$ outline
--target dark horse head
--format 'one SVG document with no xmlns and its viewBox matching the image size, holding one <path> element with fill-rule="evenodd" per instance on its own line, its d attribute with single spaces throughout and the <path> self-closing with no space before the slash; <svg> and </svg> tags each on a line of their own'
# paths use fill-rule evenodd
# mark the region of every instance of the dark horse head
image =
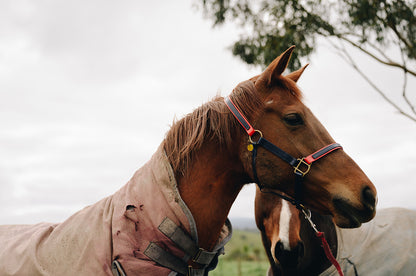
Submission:
<svg viewBox="0 0 416 276">
<path fill-rule="evenodd" d="M 263 244 L 270 263 L 269 275 L 318 275 L 328 268 L 331 264 L 322 248 L 320 239 L 316 236 L 314 230 L 305 218 L 303 213 L 293 205 L 278 196 L 261 192 L 257 188 L 255 206 L 256 218 L 256 223 L 261 233 Z M 331 216 L 325 215 L 321 215 L 312 211 L 312 219 L 319 230 L 324 232 L 333 255 L 336 256 L 337 252 L 337 239 L 335 227 Z"/>
</svg>

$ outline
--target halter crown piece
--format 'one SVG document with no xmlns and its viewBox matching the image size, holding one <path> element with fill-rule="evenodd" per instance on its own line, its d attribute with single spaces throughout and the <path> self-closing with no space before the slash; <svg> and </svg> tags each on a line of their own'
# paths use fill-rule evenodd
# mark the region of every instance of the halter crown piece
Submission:
<svg viewBox="0 0 416 276">
<path fill-rule="evenodd" d="M 254 180 L 262 192 L 272 193 L 290 202 L 303 212 L 307 221 L 308 221 L 315 232 L 316 236 L 321 239 L 322 246 L 327 257 L 336 268 L 340 276 L 344 275 L 338 263 L 332 254 L 323 232 L 319 232 L 311 219 L 310 210 L 306 208 L 301 202 L 302 186 L 303 177 L 308 173 L 311 167 L 312 163 L 338 149 L 342 149 L 341 145 L 337 143 L 330 144 L 307 156 L 297 159 L 292 156 L 264 138 L 261 131 L 253 128 L 246 118 L 229 97 L 223 98 L 228 108 L 234 116 L 244 128 L 249 136 L 249 141 L 248 150 L 252 152 L 252 167 Z M 272 190 L 265 190 L 258 178 L 256 170 L 257 147 L 261 146 L 288 163 L 294 168 L 295 180 L 295 196 L 292 198 Z M 258 139 L 254 142 L 253 137 L 257 132 Z"/>
</svg>

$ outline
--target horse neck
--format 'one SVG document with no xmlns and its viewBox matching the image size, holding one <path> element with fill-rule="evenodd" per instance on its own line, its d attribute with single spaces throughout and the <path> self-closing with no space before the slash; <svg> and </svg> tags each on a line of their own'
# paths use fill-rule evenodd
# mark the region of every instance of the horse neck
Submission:
<svg viewBox="0 0 416 276">
<path fill-rule="evenodd" d="M 182 176 L 177 176 L 178 187 L 182 198 L 190 210 L 194 218 L 197 228 L 199 246 L 207 250 L 212 250 L 217 241 L 230 209 L 238 194 L 244 184 L 249 182 L 240 162 L 237 156 L 233 156 L 224 149 L 218 149 L 218 144 L 208 142 L 205 146 L 196 152 L 187 172 Z"/>
<path fill-rule="evenodd" d="M 312 275 L 316 274 L 317 275 L 324 271 L 332 265 L 325 254 L 323 249 L 321 245 L 321 240 L 317 238 L 315 232 L 307 221 L 303 218 L 300 232 L 300 236 L 304 243 L 305 253 L 304 257 L 301 262 L 300 267 L 301 273 L 306 272 Z M 315 212 L 312 212 L 312 219 L 316 226 L 318 230 L 325 233 L 325 237 L 331 249 L 333 255 L 337 258 L 337 246 L 338 248 L 336 229 L 331 217 L 329 216 L 321 215 Z"/>
</svg>

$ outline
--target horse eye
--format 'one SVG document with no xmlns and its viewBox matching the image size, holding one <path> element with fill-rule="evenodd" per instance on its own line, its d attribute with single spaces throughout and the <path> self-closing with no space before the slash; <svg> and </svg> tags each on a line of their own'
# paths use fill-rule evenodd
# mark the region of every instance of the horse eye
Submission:
<svg viewBox="0 0 416 276">
<path fill-rule="evenodd" d="M 284 118 L 284 122 L 289 125 L 292 126 L 296 126 L 305 124 L 302 118 L 299 114 L 295 113 L 293 113 L 286 115 Z"/>
</svg>

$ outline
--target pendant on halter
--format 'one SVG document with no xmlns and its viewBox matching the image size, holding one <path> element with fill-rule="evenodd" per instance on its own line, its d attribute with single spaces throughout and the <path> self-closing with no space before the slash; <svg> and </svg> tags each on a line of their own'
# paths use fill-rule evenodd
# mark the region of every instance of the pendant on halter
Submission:
<svg viewBox="0 0 416 276">
<path fill-rule="evenodd" d="M 251 152 L 252 150 L 253 152 L 254 148 L 253 144 L 248 144 L 247 146 L 247 150 Z"/>
</svg>

